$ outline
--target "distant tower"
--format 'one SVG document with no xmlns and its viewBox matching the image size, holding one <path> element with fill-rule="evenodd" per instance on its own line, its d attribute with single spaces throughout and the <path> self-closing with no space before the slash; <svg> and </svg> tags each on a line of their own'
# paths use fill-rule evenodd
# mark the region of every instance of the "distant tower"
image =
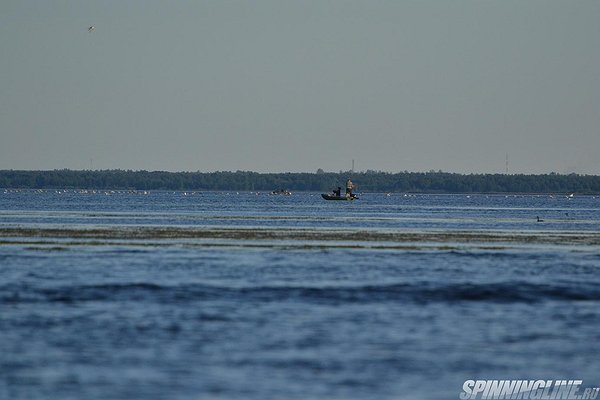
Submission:
<svg viewBox="0 0 600 400">
<path fill-rule="evenodd" d="M 509 172 L 509 164 L 508 153 L 506 153 L 505 164 L 505 169 L 507 176 Z"/>
<path fill-rule="evenodd" d="M 352 165 L 351 172 L 354 173 L 355 162 L 353 158 L 352 160 Z"/>
</svg>

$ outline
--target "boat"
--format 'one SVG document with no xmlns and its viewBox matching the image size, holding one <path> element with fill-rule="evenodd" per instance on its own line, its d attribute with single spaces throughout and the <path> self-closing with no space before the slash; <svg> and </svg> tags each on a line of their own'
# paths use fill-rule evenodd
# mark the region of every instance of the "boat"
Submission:
<svg viewBox="0 0 600 400">
<path fill-rule="evenodd" d="M 358 196 L 354 195 L 348 196 L 340 196 L 332 194 L 327 194 L 323 193 L 321 195 L 323 199 L 328 200 L 346 201 L 350 201 L 358 199 Z"/>
<path fill-rule="evenodd" d="M 286 189 L 279 189 L 271 192 L 272 195 L 291 195 L 292 193 Z"/>
<path fill-rule="evenodd" d="M 359 198 L 351 191 L 356 187 L 351 181 L 349 177 L 346 183 L 346 192 L 342 197 L 341 190 L 341 186 L 337 186 L 337 190 L 333 190 L 332 193 L 325 193 L 321 194 L 322 198 L 326 200 L 350 201 L 351 201 Z"/>
</svg>

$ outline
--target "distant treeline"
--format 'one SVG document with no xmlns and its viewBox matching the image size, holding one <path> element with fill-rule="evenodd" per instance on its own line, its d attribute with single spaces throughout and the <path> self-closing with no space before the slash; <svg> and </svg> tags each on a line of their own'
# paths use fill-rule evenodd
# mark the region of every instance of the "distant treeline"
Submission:
<svg viewBox="0 0 600 400">
<path fill-rule="evenodd" d="M 285 189 L 299 191 L 329 191 L 338 186 L 344 186 L 347 178 L 351 177 L 360 192 L 406 192 L 439 193 L 563 193 L 596 194 L 600 193 L 600 176 L 571 174 L 563 175 L 554 173 L 541 175 L 474 174 L 467 175 L 441 172 L 418 173 L 414 172 L 392 173 L 374 171 L 360 172 L 343 172 L 335 173 L 318 171 L 317 173 L 260 173 L 243 171 L 231 172 L 181 172 L 112 170 L 90 171 L 61 170 L 43 171 L 4 170 L 0 172 L 0 188 L 56 189 L 63 188 L 98 189 L 175 190 L 227 190 L 270 191 L 278 189 Z"/>
</svg>

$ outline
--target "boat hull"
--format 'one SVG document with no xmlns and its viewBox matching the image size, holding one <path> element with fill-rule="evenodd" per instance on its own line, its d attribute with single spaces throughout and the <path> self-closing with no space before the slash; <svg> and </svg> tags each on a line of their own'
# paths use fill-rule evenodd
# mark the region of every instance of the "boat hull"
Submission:
<svg viewBox="0 0 600 400">
<path fill-rule="evenodd" d="M 358 197 L 353 195 L 354 196 L 339 196 L 328 194 L 321 194 L 322 198 L 326 200 L 343 201 L 351 201 L 357 199 L 358 199 Z"/>
</svg>

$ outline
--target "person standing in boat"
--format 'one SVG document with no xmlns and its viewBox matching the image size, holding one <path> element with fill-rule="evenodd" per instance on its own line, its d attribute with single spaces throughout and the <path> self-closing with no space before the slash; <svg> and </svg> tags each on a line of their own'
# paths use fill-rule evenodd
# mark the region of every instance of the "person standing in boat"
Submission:
<svg viewBox="0 0 600 400">
<path fill-rule="evenodd" d="M 352 191 L 354 187 L 354 186 L 350 178 L 349 177 L 346 183 L 346 195 L 347 197 L 351 197 L 353 196 Z"/>
</svg>

